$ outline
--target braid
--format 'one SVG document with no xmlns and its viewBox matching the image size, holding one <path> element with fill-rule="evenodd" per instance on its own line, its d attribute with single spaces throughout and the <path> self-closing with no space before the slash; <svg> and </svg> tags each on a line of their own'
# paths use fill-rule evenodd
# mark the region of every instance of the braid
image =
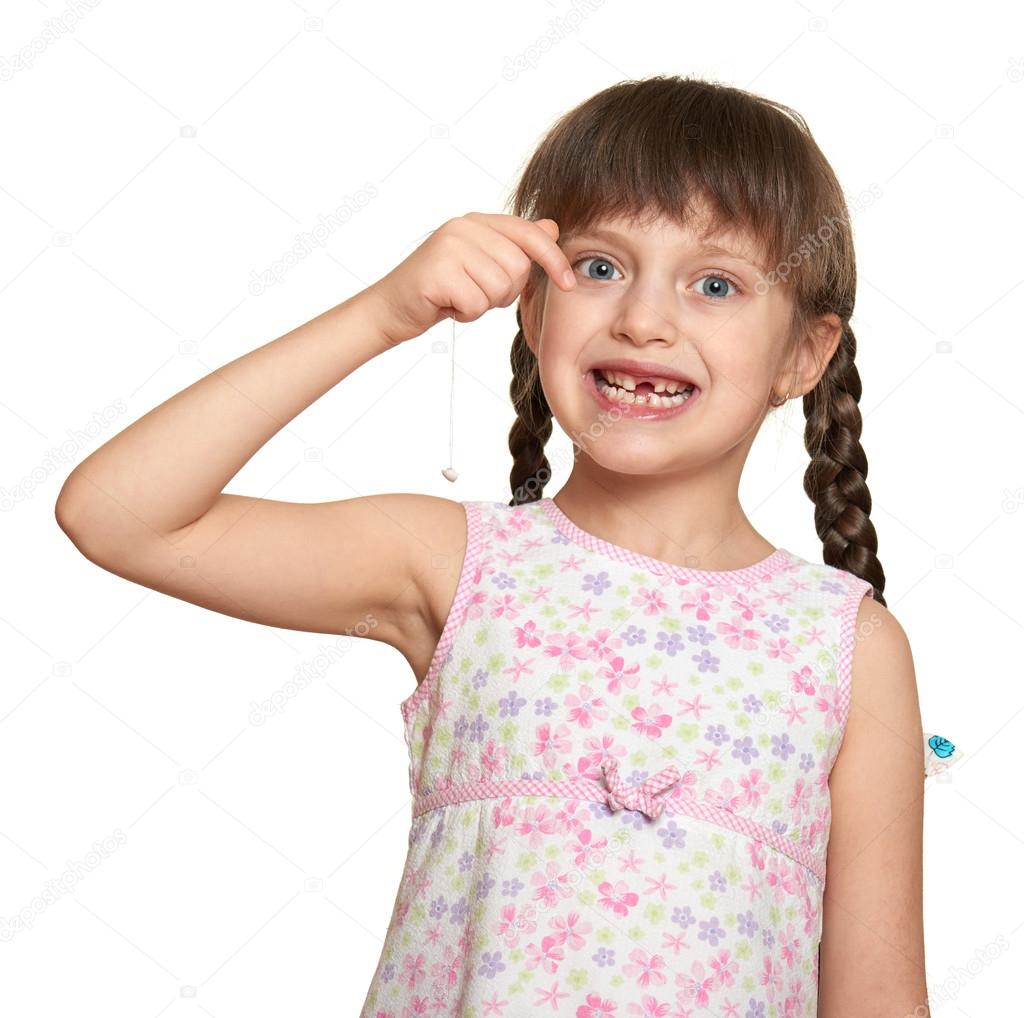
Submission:
<svg viewBox="0 0 1024 1018">
<path fill-rule="evenodd" d="M 815 528 L 823 544 L 823 557 L 826 564 L 845 570 L 871 583 L 875 600 L 885 606 L 883 593 L 885 576 L 877 556 L 877 535 L 870 520 L 871 498 L 866 482 L 868 464 L 860 440 L 862 418 L 858 403 L 861 396 L 861 380 L 855 363 L 856 341 L 847 316 L 843 316 L 841 340 L 817 386 L 803 397 L 806 420 L 805 445 L 812 458 L 804 477 L 804 490 L 815 505 Z"/>
<path fill-rule="evenodd" d="M 527 344 L 523 333 L 521 313 L 517 306 L 516 315 L 518 331 L 512 344 L 510 357 L 512 372 L 510 395 L 517 417 L 509 432 L 509 446 L 514 461 L 510 476 L 512 499 L 509 504 L 513 506 L 536 501 L 542 497 L 544 486 L 551 476 L 550 464 L 544 452 L 544 447 L 552 432 L 552 414 L 541 385 L 537 360 Z"/>
</svg>

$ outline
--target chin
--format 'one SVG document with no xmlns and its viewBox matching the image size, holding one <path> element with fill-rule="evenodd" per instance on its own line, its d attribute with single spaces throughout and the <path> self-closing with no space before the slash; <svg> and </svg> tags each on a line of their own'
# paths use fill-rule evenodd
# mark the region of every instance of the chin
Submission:
<svg viewBox="0 0 1024 1018">
<path fill-rule="evenodd" d="M 633 476 L 646 476 L 663 473 L 670 473 L 682 465 L 672 461 L 678 455 L 679 449 L 659 449 L 658 444 L 643 436 L 634 436 L 628 440 L 614 434 L 616 422 L 606 423 L 598 422 L 580 427 L 567 428 L 556 418 L 560 428 L 567 434 L 574 444 L 573 452 L 574 458 L 586 457 L 599 469 L 612 473 Z"/>
</svg>

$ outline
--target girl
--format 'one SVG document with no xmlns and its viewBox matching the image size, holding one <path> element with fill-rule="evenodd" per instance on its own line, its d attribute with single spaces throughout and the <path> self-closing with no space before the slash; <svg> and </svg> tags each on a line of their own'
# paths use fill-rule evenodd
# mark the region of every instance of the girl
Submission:
<svg viewBox="0 0 1024 1018">
<path fill-rule="evenodd" d="M 339 306 L 201 379 L 120 433 L 73 470 L 56 504 L 58 522 L 86 557 L 118 575 L 208 608 L 269 625 L 326 633 L 357 632 L 399 649 L 418 680 L 402 706 L 414 800 L 408 854 L 383 950 L 362 1010 L 363 1017 L 520 1015 L 537 1006 L 578 1018 L 636 1015 L 837 1018 L 927 1014 L 922 923 L 922 735 L 913 663 L 904 631 L 885 607 L 861 434 L 854 331 L 855 263 L 848 212 L 837 180 L 798 113 L 747 92 L 702 80 L 656 77 L 613 85 L 559 119 L 527 164 L 507 215 L 469 214 L 446 222 L 392 272 Z M 365 362 L 450 317 L 464 324 L 519 299 L 512 351 L 511 501 L 461 501 L 398 493 L 305 506 L 222 493 L 230 478 L 284 425 Z M 811 461 L 804 478 L 825 560 L 818 564 L 770 543 L 747 520 L 736 495 L 746 455 L 769 409 L 802 396 Z M 571 473 L 556 499 L 543 494 L 551 469 L 544 450 L 555 418 L 575 444 Z"/>
</svg>

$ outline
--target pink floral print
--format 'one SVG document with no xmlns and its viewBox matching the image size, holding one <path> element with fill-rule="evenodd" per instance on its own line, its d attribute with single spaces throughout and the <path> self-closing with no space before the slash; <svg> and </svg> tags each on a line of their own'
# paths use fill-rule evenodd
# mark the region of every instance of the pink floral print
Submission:
<svg viewBox="0 0 1024 1018">
<path fill-rule="evenodd" d="M 854 627 L 859 602 L 872 587 L 850 573 L 804 560 L 781 547 L 753 567 L 721 572 L 693 570 L 640 555 L 581 530 L 548 498 L 516 508 L 497 502 L 465 502 L 468 542 L 458 588 L 427 676 L 401 706 L 414 802 L 408 854 L 383 948 L 360 1018 L 439 1016 L 516 1018 L 535 1009 L 569 1018 L 643 1017 L 815 1018 L 817 1002 L 818 950 L 830 814 L 828 779 L 847 721 Z"/>
</svg>

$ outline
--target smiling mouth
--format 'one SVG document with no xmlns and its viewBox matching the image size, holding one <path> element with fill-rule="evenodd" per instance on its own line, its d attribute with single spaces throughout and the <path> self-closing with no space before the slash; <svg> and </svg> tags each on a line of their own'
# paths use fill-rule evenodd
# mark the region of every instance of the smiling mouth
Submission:
<svg viewBox="0 0 1024 1018">
<path fill-rule="evenodd" d="M 656 391 L 656 386 L 648 381 L 639 381 L 629 382 L 625 385 L 619 385 L 609 382 L 599 369 L 592 369 L 591 373 L 593 381 L 598 391 L 609 400 L 622 405 L 648 407 L 655 409 L 672 409 L 683 405 L 695 392 L 697 387 L 690 383 L 674 394 L 667 393 L 662 383 L 662 392 Z"/>
</svg>

